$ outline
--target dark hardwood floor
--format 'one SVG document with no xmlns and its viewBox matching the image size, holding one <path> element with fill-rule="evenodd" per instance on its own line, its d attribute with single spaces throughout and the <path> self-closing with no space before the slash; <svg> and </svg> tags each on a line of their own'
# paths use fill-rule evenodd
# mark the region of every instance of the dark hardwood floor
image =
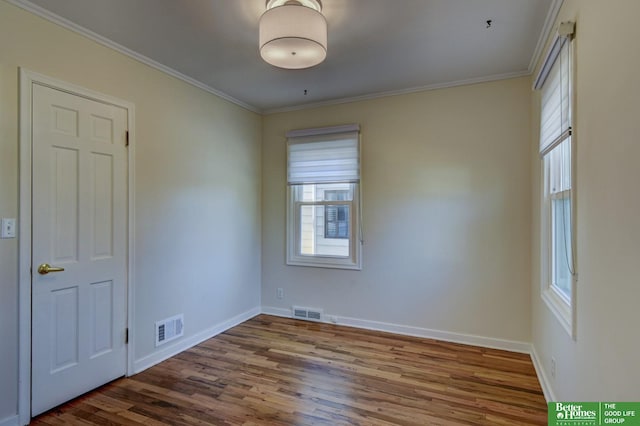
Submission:
<svg viewBox="0 0 640 426">
<path fill-rule="evenodd" d="M 135 376 L 118 380 L 34 419 L 34 425 L 388 425 L 546 425 L 547 407 L 529 355 L 445 342 L 260 315 Z"/>
</svg>

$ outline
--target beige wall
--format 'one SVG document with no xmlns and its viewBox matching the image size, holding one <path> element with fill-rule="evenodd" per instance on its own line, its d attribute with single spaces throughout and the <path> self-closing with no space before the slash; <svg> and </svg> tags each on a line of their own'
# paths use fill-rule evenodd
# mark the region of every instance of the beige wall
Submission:
<svg viewBox="0 0 640 426">
<path fill-rule="evenodd" d="M 17 239 L 0 239 L 0 343 L 0 396 L 0 425 L 5 418 L 17 413 L 18 363 L 17 319 L 18 315 L 18 288 L 17 284 L 18 270 L 18 246 Z M 17 73 L 15 68 L 4 65 L 4 51 L 0 49 L 0 217 L 17 217 L 18 207 L 18 187 L 17 164 L 18 158 L 17 125 L 18 116 L 17 109 Z"/>
<path fill-rule="evenodd" d="M 263 118 L 0 1 L 0 217 L 18 217 L 18 66 L 130 101 L 136 105 L 135 326 L 136 361 L 154 354 L 152 322 L 184 311 L 187 338 L 260 305 L 274 309 L 289 309 L 292 304 L 324 308 L 329 315 L 533 343 L 553 391 L 559 400 L 640 400 L 638 305 L 640 293 L 635 265 L 640 257 L 640 176 L 638 135 L 640 131 L 640 88 L 635 71 L 640 67 L 639 28 L 640 4 L 635 0 L 566 0 L 559 18 L 577 20 L 577 82 L 578 258 L 579 266 L 577 340 L 572 341 L 540 298 L 539 245 L 539 160 L 536 153 L 538 97 L 532 96 L 528 77 L 271 115 Z M 361 123 L 363 140 L 364 259 L 362 272 L 285 266 L 285 132 L 291 129 L 351 123 Z M 0 422 L 17 414 L 18 248 L 16 239 L 0 242 Z M 557 359 L 556 379 L 548 374 L 551 356 Z M 278 286 L 285 289 L 285 299 L 275 299 Z M 178 222 L 179 232 L 169 231 Z"/>
<path fill-rule="evenodd" d="M 18 217 L 18 66 L 132 102 L 136 107 L 135 210 L 135 299 L 134 360 L 140 360 L 154 353 L 153 326 L 155 321 L 179 313 L 185 313 L 185 339 L 260 305 L 260 149 L 262 117 L 184 83 L 0 0 L 0 217 Z M 16 414 L 17 400 L 18 296 L 17 285 L 17 244 L 15 240 L 0 240 L 0 392 L 0 422 Z"/>
<path fill-rule="evenodd" d="M 273 310 L 288 309 L 293 305 L 323 308 L 330 315 L 502 339 L 528 342 L 530 338 L 529 291 L 530 261 L 530 82 L 528 77 L 392 97 L 313 109 L 269 115 L 264 118 L 263 149 L 263 225 L 262 306 Z M 362 178 L 364 241 L 362 271 L 333 270 L 285 265 L 285 220 L 286 164 L 285 133 L 292 129 L 337 125 L 358 122 L 362 129 Z M 284 289 L 284 300 L 275 299 L 278 286 Z"/>
<path fill-rule="evenodd" d="M 577 307 L 577 338 L 574 342 L 561 327 L 540 296 L 540 238 L 533 238 L 532 294 L 533 343 L 556 399 L 566 401 L 640 401 L 640 369 L 637 364 L 640 351 L 640 281 L 637 267 L 640 259 L 640 153 L 640 81 L 637 76 L 640 65 L 640 27 L 637 22 L 640 11 L 640 3 L 636 0 L 618 0 L 606 2 L 595 0 L 566 0 L 560 12 L 559 21 L 576 21 L 576 72 L 577 94 L 576 108 L 577 176 L 577 248 L 578 274 Z M 533 200 L 533 236 L 539 235 L 540 161 L 536 154 L 539 100 L 536 95 L 533 104 L 534 137 L 532 142 Z M 555 357 L 557 366 L 556 378 L 550 375 L 551 357 Z"/>
</svg>

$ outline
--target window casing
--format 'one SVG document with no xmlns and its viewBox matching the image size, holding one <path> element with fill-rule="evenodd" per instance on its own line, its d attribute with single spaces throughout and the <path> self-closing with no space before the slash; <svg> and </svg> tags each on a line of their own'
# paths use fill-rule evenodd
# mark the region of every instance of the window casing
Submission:
<svg viewBox="0 0 640 426">
<path fill-rule="evenodd" d="M 354 125 L 320 129 L 312 129 L 289 132 L 287 144 L 288 157 L 287 164 L 288 185 L 287 210 L 287 264 L 292 265 L 361 270 L 360 205 L 360 190 L 359 127 Z"/>
<path fill-rule="evenodd" d="M 541 107 L 540 152 L 543 168 L 541 213 L 541 258 L 542 298 L 568 333 L 575 339 L 576 285 L 575 232 L 575 169 L 574 165 L 575 139 L 572 126 L 572 106 L 574 94 L 573 85 L 572 52 L 573 23 L 567 23 L 560 26 L 559 35 L 555 40 L 543 68 L 546 75 L 537 78 L 536 88 L 541 90 Z"/>
</svg>

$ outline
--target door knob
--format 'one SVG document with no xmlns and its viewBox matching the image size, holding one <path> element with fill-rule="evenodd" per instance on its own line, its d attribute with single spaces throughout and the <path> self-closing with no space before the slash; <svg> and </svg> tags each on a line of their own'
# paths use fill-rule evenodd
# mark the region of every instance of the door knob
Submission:
<svg viewBox="0 0 640 426">
<path fill-rule="evenodd" d="M 39 266 L 37 270 L 39 274 L 44 275 L 45 275 L 51 272 L 59 272 L 64 271 L 64 268 L 52 266 L 46 263 L 44 263 Z"/>
</svg>

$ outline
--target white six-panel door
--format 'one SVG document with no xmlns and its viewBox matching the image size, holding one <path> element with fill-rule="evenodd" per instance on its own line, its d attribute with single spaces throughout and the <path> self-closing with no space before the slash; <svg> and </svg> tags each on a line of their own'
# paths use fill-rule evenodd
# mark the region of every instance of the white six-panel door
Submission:
<svg viewBox="0 0 640 426">
<path fill-rule="evenodd" d="M 126 143 L 127 113 L 125 109 L 40 85 L 33 84 L 32 134 L 32 409 L 32 415 L 36 415 L 125 374 L 126 370 L 125 330 L 126 326 L 127 224 L 127 155 Z M 50 265 L 51 272 L 42 274 L 45 264 Z"/>
</svg>

